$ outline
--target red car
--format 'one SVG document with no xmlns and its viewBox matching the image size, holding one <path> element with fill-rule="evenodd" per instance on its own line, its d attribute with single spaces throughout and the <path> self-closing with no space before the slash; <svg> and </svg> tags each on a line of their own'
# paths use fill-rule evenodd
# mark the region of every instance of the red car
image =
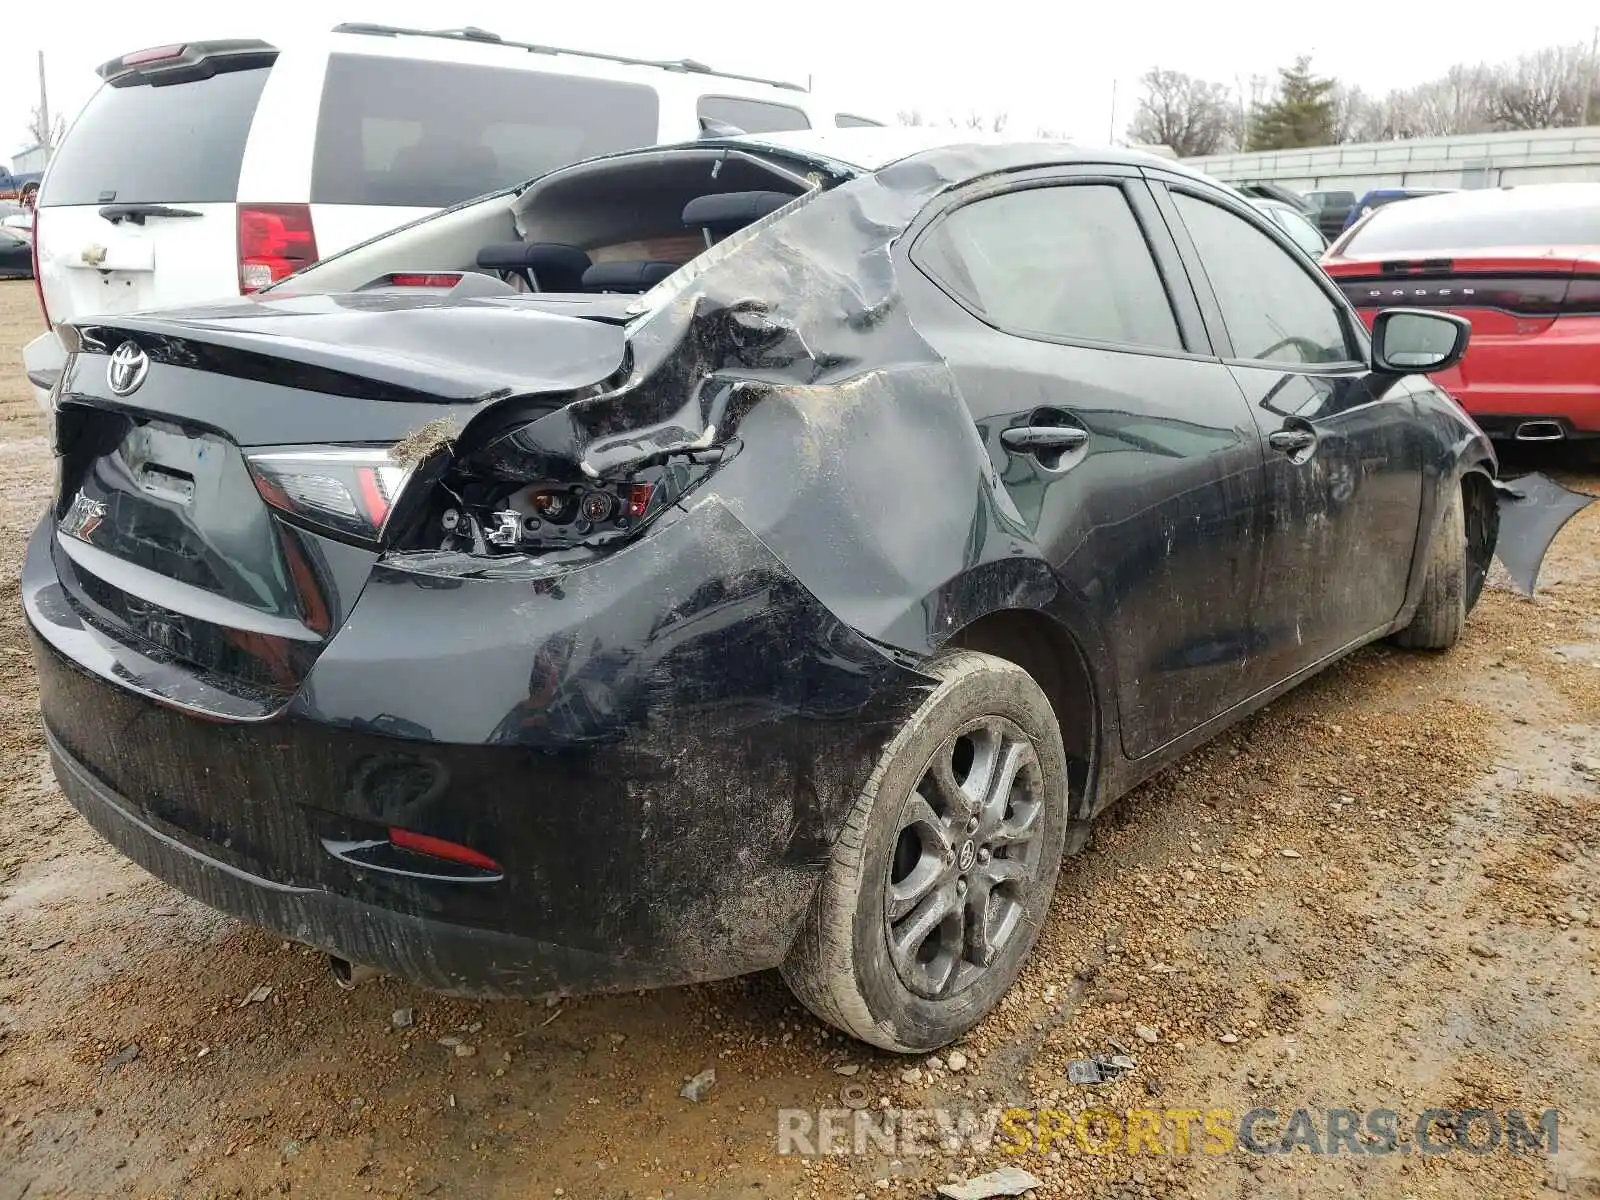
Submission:
<svg viewBox="0 0 1600 1200">
<path fill-rule="evenodd" d="M 1473 330 L 1467 356 L 1457 367 L 1434 376 L 1492 438 L 1522 441 L 1600 440 L 1600 184 L 1562 183 L 1463 191 L 1382 207 L 1339 237 L 1321 261 L 1369 325 L 1380 308 L 1404 305 L 1446 310 L 1469 319 Z"/>
</svg>

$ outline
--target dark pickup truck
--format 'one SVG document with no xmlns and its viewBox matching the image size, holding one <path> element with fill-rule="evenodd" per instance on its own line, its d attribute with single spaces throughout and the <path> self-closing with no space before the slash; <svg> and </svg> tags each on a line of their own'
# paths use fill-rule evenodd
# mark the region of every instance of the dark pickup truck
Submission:
<svg viewBox="0 0 1600 1200">
<path fill-rule="evenodd" d="M 1346 190 L 1319 190 L 1305 193 L 1306 200 L 1311 204 L 1314 218 L 1324 236 L 1331 241 L 1343 230 L 1358 201 L 1356 193 Z"/>
</svg>

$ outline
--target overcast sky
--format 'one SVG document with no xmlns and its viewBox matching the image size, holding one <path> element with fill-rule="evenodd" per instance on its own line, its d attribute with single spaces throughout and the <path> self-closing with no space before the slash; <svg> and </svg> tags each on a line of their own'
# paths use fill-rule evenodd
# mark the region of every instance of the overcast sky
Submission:
<svg viewBox="0 0 1600 1200">
<path fill-rule="evenodd" d="M 1215 0 L 1147 0 L 1088 6 L 995 0 L 941 6 L 876 4 L 868 0 L 740 0 L 607 0 L 561 4 L 495 0 L 335 0 L 315 4 L 243 5 L 176 0 L 144 4 L 98 0 L 14 0 L 0 25 L 0 156 L 23 148 L 29 107 L 37 100 L 36 51 L 45 51 L 52 109 L 74 115 L 96 85 L 95 65 L 134 49 L 201 37 L 258 37 L 273 40 L 347 20 L 426 26 L 475 24 L 511 38 L 655 57 L 694 57 L 722 69 L 796 79 L 883 120 L 908 107 L 939 115 L 1006 111 L 1016 129 L 1051 128 L 1082 140 L 1105 141 L 1115 118 L 1118 136 L 1133 113 L 1140 74 L 1155 64 L 1226 82 L 1272 72 L 1299 53 L 1311 53 L 1319 70 L 1375 93 L 1421 81 L 1459 62 L 1498 61 L 1557 42 L 1590 42 L 1600 21 L 1600 4 L 1568 0 L 1477 8 L 1448 4 L 1294 4 Z"/>
</svg>

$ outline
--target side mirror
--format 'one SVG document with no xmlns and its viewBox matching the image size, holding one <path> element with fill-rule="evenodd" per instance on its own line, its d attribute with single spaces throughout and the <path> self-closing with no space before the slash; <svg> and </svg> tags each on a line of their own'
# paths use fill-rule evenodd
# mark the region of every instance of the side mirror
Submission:
<svg viewBox="0 0 1600 1200">
<path fill-rule="evenodd" d="M 1455 366 L 1465 354 L 1471 331 L 1470 323 L 1462 317 L 1433 311 L 1416 309 L 1387 309 L 1378 313 L 1374 322 L 1372 339 L 1374 368 L 1381 373 L 1398 375 L 1435 372 Z"/>
</svg>

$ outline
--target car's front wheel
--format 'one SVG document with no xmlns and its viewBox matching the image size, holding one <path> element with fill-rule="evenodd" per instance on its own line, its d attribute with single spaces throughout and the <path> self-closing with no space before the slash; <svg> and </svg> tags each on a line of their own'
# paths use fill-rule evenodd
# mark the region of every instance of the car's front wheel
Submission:
<svg viewBox="0 0 1600 1200">
<path fill-rule="evenodd" d="M 1047 697 L 1027 672 L 1006 660 L 969 650 L 943 654 L 927 668 L 941 682 L 889 743 L 845 825 L 806 923 L 782 970 L 793 992 L 817 1016 L 864 1041 L 897 1052 L 926 1052 L 954 1041 L 984 1017 L 1015 980 L 1047 913 L 1062 855 L 1068 803 L 1067 767 L 1058 721 Z"/>
<path fill-rule="evenodd" d="M 1476 598 L 1469 583 L 1469 561 L 1464 496 L 1461 487 L 1455 487 L 1432 545 L 1420 603 L 1410 623 L 1394 635 L 1394 641 L 1405 648 L 1441 650 L 1454 646 L 1462 635 L 1467 614 Z"/>
</svg>

